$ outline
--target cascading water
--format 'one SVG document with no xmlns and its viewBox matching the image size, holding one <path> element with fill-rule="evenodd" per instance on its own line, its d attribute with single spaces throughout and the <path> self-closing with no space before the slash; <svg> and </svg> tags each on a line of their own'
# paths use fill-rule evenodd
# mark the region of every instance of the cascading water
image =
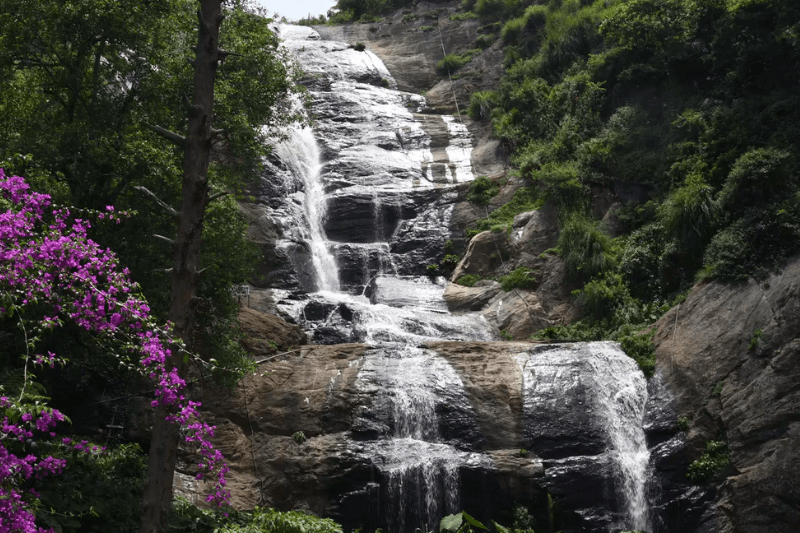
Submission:
<svg viewBox="0 0 800 533">
<path fill-rule="evenodd" d="M 275 149 L 276 153 L 290 168 L 293 174 L 301 179 L 304 186 L 306 198 L 304 205 L 309 233 L 309 242 L 318 291 L 339 292 L 338 267 L 335 258 L 331 252 L 322 227 L 322 221 L 326 213 L 326 200 L 320 175 L 321 166 L 319 149 L 312 128 L 294 128 L 288 140 L 279 143 Z"/>
<path fill-rule="evenodd" d="M 614 455 L 614 463 L 617 467 L 618 489 L 626 503 L 626 527 L 639 531 L 651 531 L 646 497 L 649 478 L 649 464 L 650 456 L 643 428 L 644 411 L 647 398 L 647 383 L 633 360 L 627 357 L 620 357 L 619 350 L 612 343 L 592 343 L 593 357 L 589 359 L 599 386 L 598 402 L 606 419 L 606 431 L 608 436 L 610 452 Z"/>
<path fill-rule="evenodd" d="M 451 191 L 455 184 L 472 180 L 470 135 L 465 126 L 454 118 L 412 114 L 424 104 L 424 98 L 385 88 L 396 84 L 378 58 L 367 52 L 358 52 L 341 43 L 322 41 L 313 29 L 283 26 L 280 33 L 307 72 L 317 135 L 310 129 L 298 129 L 276 152 L 304 189 L 301 220 L 292 214 L 297 210 L 296 193 L 274 217 L 283 220 L 287 250 L 309 250 L 317 292 L 298 300 L 296 295 L 278 304 L 310 330 L 318 343 L 364 342 L 373 346 L 360 365 L 357 384 L 380 407 L 377 436 L 356 446 L 381 473 L 380 526 L 392 533 L 402 533 L 418 528 L 434 529 L 444 514 L 460 511 L 463 469 L 492 465 L 490 455 L 442 436 L 440 411 L 459 406 L 459 423 L 479 433 L 462 378 L 450 362 L 423 344 L 438 340 L 495 341 L 500 335 L 481 315 L 450 316 L 443 300 L 444 282 L 424 277 L 425 259 L 432 254 L 425 246 L 441 250 L 449 236 L 448 225 L 456 195 Z M 601 424 L 616 489 L 624 503 L 613 526 L 649 530 L 646 495 L 649 455 L 641 426 L 647 386 L 636 365 L 612 344 L 593 343 L 575 351 L 573 368 L 585 368 L 579 378 L 563 375 L 563 349 L 530 350 L 518 355 L 523 391 L 526 443 L 537 454 L 543 437 L 540 421 L 563 401 L 560 396 L 578 381 L 591 382 L 591 406 Z M 429 128 L 438 128 L 436 136 L 449 139 L 447 145 L 434 147 Z M 327 154 L 323 165 L 319 152 Z"/>
<path fill-rule="evenodd" d="M 603 435 L 612 470 L 617 501 L 622 502 L 619 523 L 613 523 L 619 529 L 651 532 L 647 498 L 647 485 L 650 478 L 650 456 L 643 428 L 644 411 L 648 396 L 646 380 L 634 361 L 623 353 L 615 342 L 592 342 L 555 346 L 544 346 L 516 356 L 522 374 L 526 417 L 529 422 L 529 441 L 535 450 L 539 441 L 548 439 L 547 430 L 542 428 L 548 418 L 559 416 L 559 411 L 573 412 L 576 406 L 564 407 L 563 399 L 571 390 L 587 388 L 593 392 L 593 397 L 586 398 L 587 405 L 580 403 L 579 408 L 597 412 L 588 422 L 598 427 L 587 427 L 576 415 L 577 432 L 586 434 L 595 430 Z"/>
</svg>

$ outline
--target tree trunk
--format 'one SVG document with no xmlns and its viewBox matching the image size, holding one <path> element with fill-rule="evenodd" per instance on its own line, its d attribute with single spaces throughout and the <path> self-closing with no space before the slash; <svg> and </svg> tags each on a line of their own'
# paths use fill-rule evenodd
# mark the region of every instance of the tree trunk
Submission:
<svg viewBox="0 0 800 533">
<path fill-rule="evenodd" d="M 220 0 L 200 0 L 201 8 L 198 12 L 199 34 L 193 81 L 194 91 L 185 144 L 182 189 L 182 204 L 177 218 L 178 224 L 177 235 L 172 246 L 173 260 L 170 313 L 169 318 L 174 327 L 174 334 L 185 342 L 190 351 L 195 321 L 196 290 L 199 273 L 200 248 L 204 214 L 208 198 L 207 172 L 213 137 L 212 122 L 216 73 L 220 58 L 218 38 L 220 25 L 223 19 Z M 155 414 L 148 468 L 148 476 L 143 497 L 141 533 L 161 533 L 166 528 L 179 440 L 179 431 L 176 425 L 165 420 L 167 409 L 158 407 Z M 184 375 L 183 353 L 176 351 L 167 363 L 169 368 L 177 367 L 179 374 Z"/>
</svg>

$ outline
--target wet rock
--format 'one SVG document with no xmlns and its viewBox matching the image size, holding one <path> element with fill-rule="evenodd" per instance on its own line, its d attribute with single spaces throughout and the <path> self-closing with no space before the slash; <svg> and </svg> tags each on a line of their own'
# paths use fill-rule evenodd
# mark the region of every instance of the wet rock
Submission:
<svg viewBox="0 0 800 533">
<path fill-rule="evenodd" d="M 303 315 L 306 320 L 314 322 L 327 320 L 328 318 L 338 307 L 334 304 L 326 301 L 312 300 L 307 303 L 303 309 Z"/>
<path fill-rule="evenodd" d="M 433 278 L 426 276 L 409 277 L 385 276 L 376 276 L 370 283 L 371 290 L 370 302 L 374 304 L 383 304 L 393 307 L 406 308 L 413 308 L 442 312 L 446 310 L 441 297 L 444 289 L 443 284 L 443 278 Z"/>
</svg>

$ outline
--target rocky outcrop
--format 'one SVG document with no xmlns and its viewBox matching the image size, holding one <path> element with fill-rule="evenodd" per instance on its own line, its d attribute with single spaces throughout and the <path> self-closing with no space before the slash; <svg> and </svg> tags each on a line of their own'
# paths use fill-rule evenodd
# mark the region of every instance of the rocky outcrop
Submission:
<svg viewBox="0 0 800 533">
<path fill-rule="evenodd" d="M 761 282 L 751 281 L 734 285 L 717 282 L 704 283 L 695 287 L 685 302 L 674 308 L 659 321 L 655 337 L 658 374 L 675 396 L 675 414 L 689 420 L 687 461 L 697 459 L 708 440 L 725 440 L 729 446 L 732 468 L 722 480 L 717 480 L 719 498 L 716 506 L 718 531 L 728 533 L 787 532 L 795 530 L 800 520 L 800 489 L 797 482 L 800 477 L 800 391 L 797 387 L 800 376 L 800 260 L 795 257 L 782 271 Z"/>
<path fill-rule="evenodd" d="M 588 532 L 605 533 L 623 520 L 627 512 L 623 499 L 617 497 L 619 465 L 610 449 L 609 398 L 627 398 L 621 405 L 643 405 L 644 379 L 635 377 L 635 364 L 610 343 L 575 345 L 539 345 L 531 343 L 434 342 L 417 349 L 412 359 L 397 360 L 387 348 L 353 344 L 308 347 L 261 365 L 259 375 L 244 379 L 234 391 L 204 391 L 204 418 L 217 426 L 216 441 L 229 460 L 234 506 L 248 508 L 257 505 L 306 510 L 342 521 L 346 529 L 362 526 L 371 529 L 383 526 L 394 516 L 398 475 L 417 471 L 396 461 L 412 452 L 454 471 L 459 481 L 459 505 L 482 519 L 497 517 L 515 501 L 529 508 L 537 521 L 536 529 L 546 530 L 549 518 L 548 497 L 557 501 L 556 527 L 566 533 Z M 408 451 L 399 447 L 405 440 L 389 441 L 403 423 L 394 395 L 417 386 L 419 379 L 431 393 L 440 445 L 416 439 Z M 669 531 L 695 531 L 700 506 L 683 499 L 682 526 Z M 411 383 L 397 375 L 412 364 Z M 439 476 L 436 466 L 424 475 Z"/>
<path fill-rule="evenodd" d="M 480 311 L 490 303 L 501 291 L 500 283 L 489 280 L 481 280 L 472 287 L 468 287 L 452 283 L 448 283 L 443 295 L 444 300 L 450 312 L 455 313 L 460 313 L 472 311 Z"/>
<path fill-rule="evenodd" d="M 296 325 L 290 324 L 278 316 L 261 312 L 247 307 L 243 307 L 239 309 L 238 320 L 244 336 L 242 343 L 251 355 L 257 356 L 274 354 L 279 350 L 284 351 L 290 348 L 307 343 L 307 335 Z"/>
<path fill-rule="evenodd" d="M 499 330 L 504 331 L 514 339 L 527 339 L 532 333 L 557 324 L 565 324 L 577 318 L 580 312 L 570 292 L 576 287 L 567 279 L 563 261 L 553 250 L 557 243 L 558 229 L 556 210 L 549 202 L 540 209 L 522 213 L 515 217 L 510 235 L 505 233 L 482 232 L 470 240 L 463 258 L 458 264 L 450 278 L 452 282 L 467 274 L 498 277 L 509 273 L 520 266 L 531 269 L 537 280 L 536 292 L 518 289 L 502 294 L 497 284 L 493 285 L 487 280 L 481 280 L 481 285 L 471 288 L 450 284 L 445 293 L 445 299 L 451 312 L 479 311 Z"/>
<path fill-rule="evenodd" d="M 476 235 L 470 240 L 464 256 L 455 268 L 450 279 L 454 281 L 466 274 L 487 275 L 497 269 L 510 254 L 510 247 L 506 233 L 496 233 L 485 231 Z"/>
</svg>

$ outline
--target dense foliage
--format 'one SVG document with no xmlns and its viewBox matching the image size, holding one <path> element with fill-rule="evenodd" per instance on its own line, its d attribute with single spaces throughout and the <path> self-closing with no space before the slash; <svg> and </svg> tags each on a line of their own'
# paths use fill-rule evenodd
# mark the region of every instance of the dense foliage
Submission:
<svg viewBox="0 0 800 533">
<path fill-rule="evenodd" d="M 660 308 L 689 287 L 698 276 L 734 280 L 763 276 L 800 249 L 800 115 L 800 6 L 788 0 L 552 0 L 545 3 L 528 0 L 465 0 L 462 5 L 488 24 L 500 24 L 507 69 L 499 89 L 473 94 L 468 111 L 474 118 L 491 118 L 495 135 L 509 147 L 516 172 L 531 183 L 529 196 L 551 201 L 557 206 L 562 233 L 558 245 L 572 279 L 586 286 L 580 293 L 590 316 L 569 333 L 587 337 L 607 337 L 621 326 L 619 313 L 642 317 L 651 314 L 630 309 Z M 624 230 L 621 236 L 613 239 L 591 214 L 592 188 L 614 188 L 627 204 L 614 214 Z M 489 220 L 479 223 L 475 230 L 493 229 Z"/>
</svg>

